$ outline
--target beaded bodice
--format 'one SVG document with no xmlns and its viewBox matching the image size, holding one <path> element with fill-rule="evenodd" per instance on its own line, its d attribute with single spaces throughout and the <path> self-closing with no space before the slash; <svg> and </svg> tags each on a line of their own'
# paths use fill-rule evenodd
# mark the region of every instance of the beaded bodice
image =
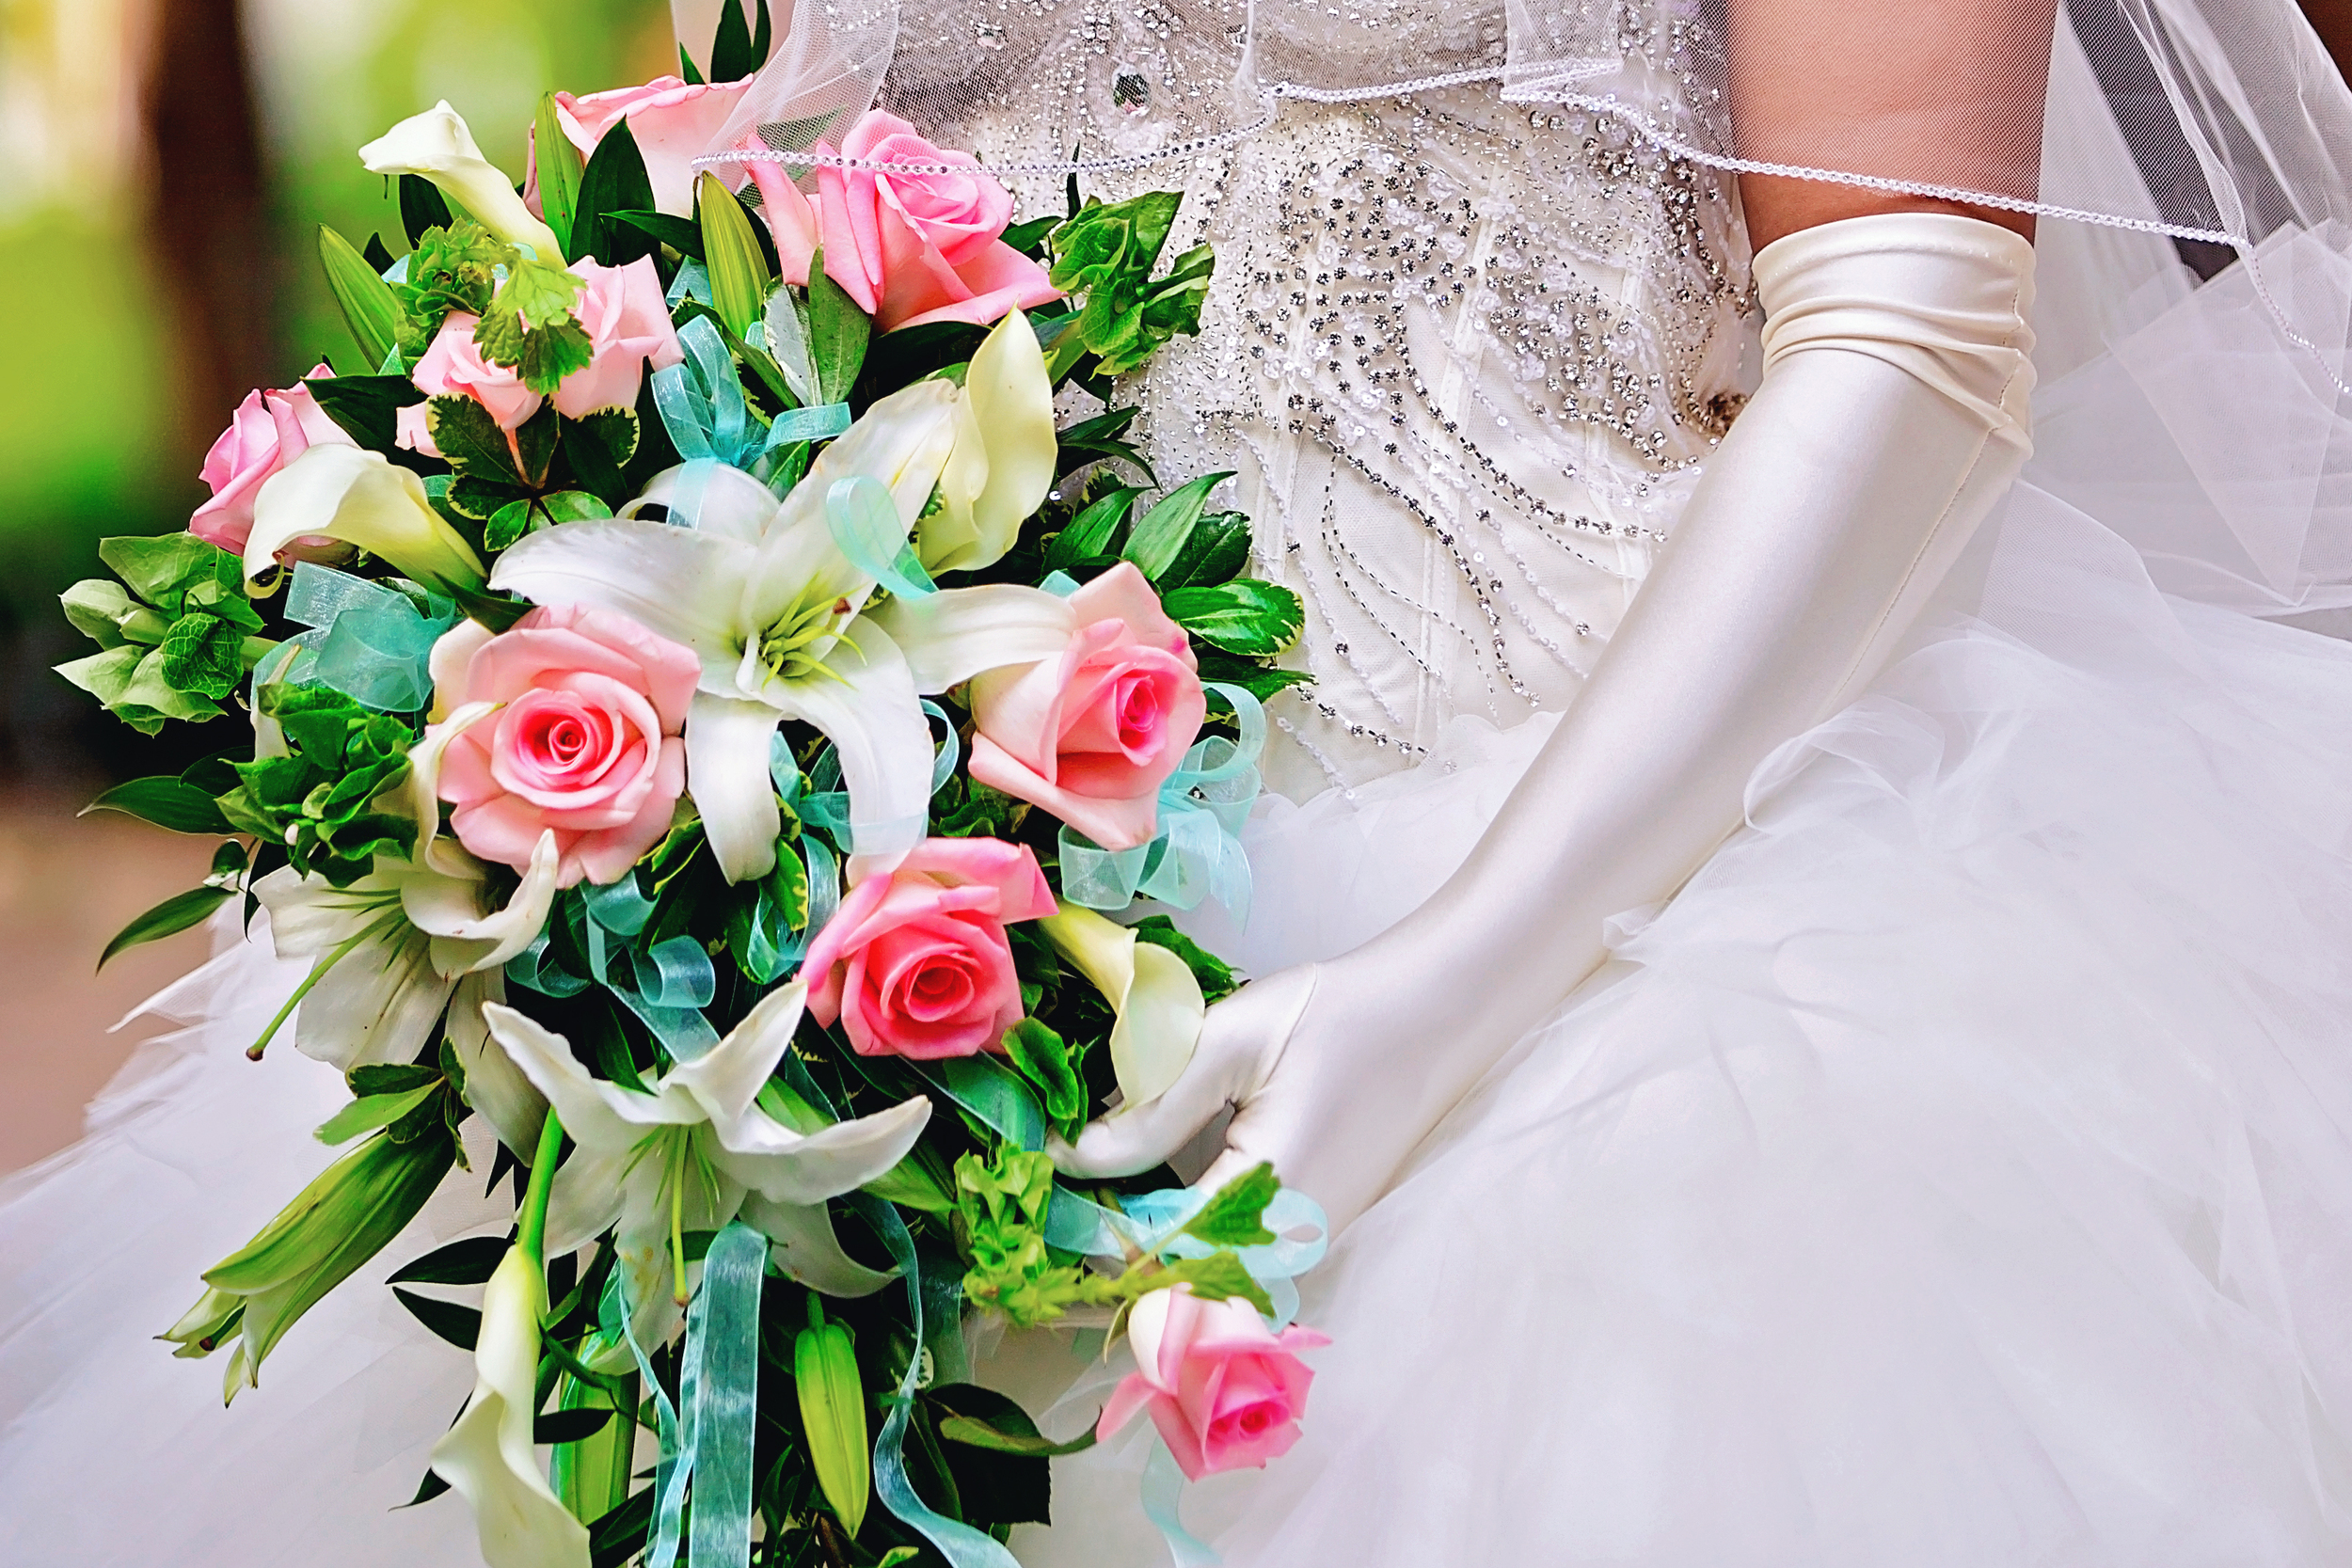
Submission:
<svg viewBox="0 0 2352 1568">
<path fill-rule="evenodd" d="M 1276 127 L 1195 168 L 1183 219 L 1217 245 L 1217 271 L 1200 338 L 1174 345 L 1128 389 L 1144 406 L 1147 447 L 1162 472 L 1238 471 L 1236 503 L 1256 519 L 1261 571 L 1302 594 L 1309 618 L 1292 662 L 1315 681 L 1270 701 L 1269 782 L 1293 796 L 1374 777 L 1417 761 L 1455 717 L 1474 714 L 1503 727 L 1568 704 L 1645 573 L 1703 460 L 1740 405 L 1747 322 L 1746 249 L 1730 193 L 1721 177 L 1628 135 L 1608 118 L 1514 106 L 1477 85 L 1375 103 L 1287 105 Z"/>
</svg>

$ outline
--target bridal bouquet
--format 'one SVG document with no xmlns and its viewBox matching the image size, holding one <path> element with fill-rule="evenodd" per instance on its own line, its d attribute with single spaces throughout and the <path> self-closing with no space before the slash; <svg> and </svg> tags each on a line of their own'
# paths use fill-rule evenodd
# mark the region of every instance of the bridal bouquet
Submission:
<svg viewBox="0 0 2352 1568">
<path fill-rule="evenodd" d="M 316 1135 L 348 1150 L 230 1258 L 166 1338 L 186 1357 L 223 1354 L 232 1398 L 309 1308 L 392 1241 L 456 1170 L 514 1194 L 512 1232 L 454 1242 L 393 1271 L 396 1293 L 425 1327 L 474 1354 L 478 1376 L 418 1494 L 462 1493 L 493 1568 L 624 1562 L 1006 1565 L 1009 1527 L 1047 1514 L 1049 1442 L 1016 1403 L 970 1381 L 966 1315 L 1130 1335 L 1140 1369 L 1111 1391 L 1099 1430 L 1148 1413 L 1184 1476 L 1263 1462 L 1290 1446 L 1309 1380 L 1289 1278 L 1315 1259 L 1319 1215 L 1263 1169 L 1211 1196 L 1149 1180 L 1076 1191 L 1057 1183 L 1044 1144 L 1171 1084 L 1232 972 L 1152 910 L 1248 895 L 1236 829 L 1256 792 L 1261 698 L 1295 677 L 1268 666 L 1301 623 L 1291 594 L 1248 576 L 1249 520 L 1211 504 L 1220 473 L 1165 485 L 1123 437 L 1134 408 L 1061 419 L 1198 321 L 1213 261 L 1204 246 L 1160 265 L 1179 198 L 1162 192 L 1015 226 L 1004 188 L 889 114 L 762 130 L 817 155 L 813 196 L 757 158 L 741 195 L 691 159 L 741 87 L 672 80 L 542 104 L 519 192 L 445 103 L 362 150 L 368 169 L 396 178 L 407 254 L 321 231 L 321 256 L 360 357 L 247 399 L 204 465 L 213 496 L 180 535 L 106 541 L 110 577 L 69 591 L 66 612 L 101 648 L 61 671 L 140 731 L 247 712 L 252 739 L 96 802 L 221 843 L 206 884 L 139 916 L 107 952 L 190 927 L 230 902 L 307 973 L 249 1053 L 280 1040 L 345 1072 L 353 1099 Z M 729 6 L 712 76 L 746 76 L 767 51 Z"/>
</svg>

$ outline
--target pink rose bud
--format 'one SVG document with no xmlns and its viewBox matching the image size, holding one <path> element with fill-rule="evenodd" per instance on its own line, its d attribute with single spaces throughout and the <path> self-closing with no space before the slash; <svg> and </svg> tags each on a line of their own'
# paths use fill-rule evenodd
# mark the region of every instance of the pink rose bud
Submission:
<svg viewBox="0 0 2352 1568">
<path fill-rule="evenodd" d="M 1144 1295 L 1130 1311 L 1128 1332 L 1138 1368 L 1117 1385 L 1098 1421 L 1097 1435 L 1108 1439 L 1139 1411 L 1146 1411 L 1187 1479 L 1245 1467 L 1261 1468 L 1295 1445 L 1313 1373 L 1294 1353 L 1330 1343 L 1326 1335 L 1295 1326 L 1275 1335 L 1249 1303 L 1235 1298 L 1203 1302 L 1181 1285 Z"/>
<path fill-rule="evenodd" d="M 1158 792 L 1195 740 L 1205 716 L 1205 697 L 1185 633 L 1167 617 L 1148 582 L 1132 563 L 1122 562 L 1070 596 L 1079 627 L 1060 657 L 983 673 L 971 683 L 971 704 L 977 728 L 969 767 L 975 780 L 1048 811 L 1104 848 L 1126 849 L 1150 842 L 1156 832 Z"/>
<path fill-rule="evenodd" d="M 537 413 L 545 400 L 524 385 L 516 370 L 488 363 L 473 339 L 480 318 L 458 310 L 448 316 L 411 375 L 413 384 L 429 397 L 441 395 L 469 396 L 483 404 L 501 430 L 512 433 Z M 427 421 L 428 406 L 421 403 L 397 411 L 397 444 L 432 456 L 441 455 L 432 441 Z"/>
<path fill-rule="evenodd" d="M 965 151 L 942 150 L 918 135 L 911 124 L 879 109 L 860 118 L 843 138 L 838 151 L 848 159 L 919 166 L 904 172 L 864 167 L 818 168 L 818 211 L 828 273 L 885 332 L 935 320 L 990 325 L 1015 309 L 1027 309 L 1060 297 L 1042 266 L 1000 241 L 1013 209 L 1011 196 Z M 797 225 L 771 223 L 787 276 L 797 263 L 805 276 L 806 251 L 794 259 L 782 254 Z M 761 181 L 764 204 L 781 180 Z"/>
<path fill-rule="evenodd" d="M 237 409 L 230 425 L 209 449 L 199 475 L 214 494 L 191 517 L 188 531 L 231 553 L 242 554 L 251 531 L 257 496 L 264 483 L 315 443 L 357 446 L 355 440 L 327 416 L 305 384 L 287 388 L 251 391 Z M 327 557 L 347 553 L 347 547 L 330 539 L 299 542 L 288 555 Z M 310 378 L 332 377 L 332 369 L 323 362 L 310 372 Z"/>
<path fill-rule="evenodd" d="M 603 407 L 634 408 L 646 367 L 658 371 L 681 362 L 684 357 L 652 259 L 644 257 L 618 269 L 585 260 L 569 268 L 586 283 L 577 308 L 580 322 L 591 338 L 594 356 L 590 365 L 564 379 L 552 400 L 560 413 L 574 420 Z"/>
<path fill-rule="evenodd" d="M 1057 907 L 1030 849 L 986 838 L 932 838 L 916 847 L 893 872 L 859 881 L 811 946 L 802 973 L 809 978 L 808 1010 L 823 1025 L 839 1022 L 861 1054 L 935 1059 L 994 1050 L 1025 1012 L 1005 925 L 1053 915 Z"/>
<path fill-rule="evenodd" d="M 701 668 L 695 654 L 617 613 L 586 608 L 542 608 L 530 611 L 506 633 L 485 639 L 468 622 L 445 637 L 432 662 L 442 686 L 435 708 L 442 714 L 470 704 L 498 705 L 450 739 L 440 761 L 437 794 L 455 806 L 451 824 L 461 844 L 484 860 L 526 869 L 543 831 L 554 831 L 560 854 L 558 885 L 614 882 L 667 832 L 686 776 L 682 727 Z"/>
</svg>

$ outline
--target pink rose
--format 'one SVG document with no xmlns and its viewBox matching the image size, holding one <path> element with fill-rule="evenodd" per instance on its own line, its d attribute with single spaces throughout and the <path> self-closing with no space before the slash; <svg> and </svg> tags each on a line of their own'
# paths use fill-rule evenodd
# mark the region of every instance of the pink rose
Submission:
<svg viewBox="0 0 2352 1568">
<path fill-rule="evenodd" d="M 576 419 L 604 406 L 634 407 L 646 365 L 660 370 L 684 359 L 653 262 L 646 257 L 616 269 L 585 260 L 568 269 L 584 280 L 576 314 L 592 341 L 592 361 L 562 381 L 553 399 L 559 413 Z M 487 362 L 473 337 L 479 318 L 455 311 L 448 317 L 411 376 L 415 385 L 429 395 L 468 395 L 483 404 L 501 429 L 511 433 L 537 414 L 545 400 L 523 384 L 516 371 Z M 426 405 L 421 404 L 398 411 L 398 444 L 432 455 L 440 455 L 430 439 Z"/>
<path fill-rule="evenodd" d="M 250 392 L 235 412 L 231 423 L 210 448 L 199 471 L 213 497 L 192 515 L 188 531 L 231 553 L 242 554 L 252 528 L 257 495 L 264 483 L 313 444 L 357 445 L 353 438 L 328 417 L 305 384 L 294 388 Z M 326 556 L 342 553 L 348 548 L 332 540 L 301 541 L 288 555 Z M 323 362 L 309 373 L 311 378 L 333 376 L 332 369 Z"/>
<path fill-rule="evenodd" d="M 626 119 L 644 161 L 659 210 L 682 217 L 693 214 L 694 158 L 707 152 L 732 115 L 750 79 L 729 84 L 691 85 L 667 74 L 640 86 L 579 96 L 556 93 L 557 123 L 585 160 L 593 154 L 611 127 Z M 524 200 L 533 213 L 545 217 L 539 203 L 534 145 L 527 167 Z"/>
<path fill-rule="evenodd" d="M 449 315 L 412 372 L 412 382 L 428 396 L 449 395 L 471 397 L 485 408 L 501 430 L 512 433 L 539 411 L 544 399 L 524 385 L 516 370 L 488 363 L 473 339 L 479 317 L 459 310 Z M 421 403 L 397 411 L 396 438 L 398 445 L 433 456 L 441 455 L 430 436 L 427 404 Z"/>
<path fill-rule="evenodd" d="M 489 638 L 465 622 L 435 649 L 437 713 L 470 704 L 497 704 L 449 740 L 438 768 L 437 796 L 455 804 L 452 826 L 461 844 L 485 860 L 526 869 L 543 831 L 554 831 L 560 850 L 559 885 L 614 882 L 668 832 L 686 772 L 681 730 L 701 668 L 695 654 L 615 612 L 585 608 L 540 608 L 528 612 L 508 632 Z"/>
<path fill-rule="evenodd" d="M 1042 266 L 1000 241 L 1012 211 L 1012 197 L 966 152 L 942 150 L 919 135 L 908 122 L 875 109 L 853 124 L 838 149 L 845 158 L 950 167 L 945 172 L 896 172 L 868 168 L 818 167 L 817 224 L 803 224 L 785 193 L 791 188 L 776 165 L 752 163 L 786 272 L 805 274 L 813 234 L 821 231 L 826 271 L 885 332 L 935 320 L 989 325 L 1015 309 L 1031 308 L 1059 297 Z"/>
<path fill-rule="evenodd" d="M 680 363 L 684 357 L 652 259 L 644 258 L 616 269 L 584 260 L 569 269 L 586 281 L 577 312 L 593 343 L 594 357 L 587 367 L 564 379 L 553 397 L 562 415 L 575 420 L 602 407 L 635 407 L 645 367 L 660 370 Z"/>
<path fill-rule="evenodd" d="M 1025 1012 L 1005 925 L 1055 914 L 1054 898 L 1030 849 L 986 838 L 932 838 L 916 847 L 891 874 L 865 879 L 850 893 L 811 947 L 803 970 L 809 978 L 808 1010 L 822 1025 L 841 1022 L 854 1049 L 862 1054 L 936 1059 L 996 1049 Z"/>
<path fill-rule="evenodd" d="M 1313 1373 L 1293 1353 L 1330 1343 L 1323 1334 L 1296 1326 L 1274 1335 L 1251 1305 L 1236 1298 L 1203 1302 L 1183 1285 L 1148 1293 L 1132 1308 L 1127 1328 L 1139 1370 L 1118 1384 L 1098 1420 L 1097 1434 L 1107 1439 L 1141 1410 L 1147 1412 L 1187 1479 L 1245 1467 L 1262 1467 L 1295 1445 Z"/>
<path fill-rule="evenodd" d="M 974 679 L 969 691 L 977 729 L 969 767 L 974 779 L 1043 808 L 1106 849 L 1126 849 L 1150 842 L 1156 832 L 1158 789 L 1179 766 L 1205 718 L 1205 699 L 1187 638 L 1164 612 L 1148 582 L 1132 563 L 1122 562 L 1070 596 L 1079 627 L 1060 657 L 986 672 Z"/>
</svg>

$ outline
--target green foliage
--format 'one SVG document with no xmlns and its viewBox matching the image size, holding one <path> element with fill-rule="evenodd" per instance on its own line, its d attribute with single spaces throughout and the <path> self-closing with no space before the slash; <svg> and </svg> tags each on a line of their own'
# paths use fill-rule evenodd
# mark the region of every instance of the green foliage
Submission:
<svg viewBox="0 0 2352 1568">
<path fill-rule="evenodd" d="M 432 228 L 448 228 L 453 222 L 452 209 L 438 188 L 428 179 L 415 174 L 402 174 L 398 181 L 398 202 L 405 231 L 412 249 L 421 244 L 423 235 Z"/>
<path fill-rule="evenodd" d="M 110 539 L 100 542 L 100 558 L 128 584 L 87 578 L 60 596 L 68 621 L 100 644 L 102 653 L 58 666 L 58 673 L 99 698 L 108 710 L 145 734 L 154 735 L 167 718 L 202 721 L 223 712 L 218 701 L 233 691 L 246 670 L 275 644 L 258 636 L 263 625 L 244 593 L 242 565 L 237 558 L 190 533 Z"/>
<path fill-rule="evenodd" d="M 866 357 L 872 322 L 824 271 L 821 246 L 810 261 L 810 277 L 805 296 L 808 309 L 808 351 L 818 388 L 818 401 L 828 403 L 847 400 Z"/>
<path fill-rule="evenodd" d="M 132 947 L 174 935 L 201 923 L 236 892 L 230 887 L 208 885 L 173 895 L 138 915 L 109 941 L 97 964 L 99 970 L 119 953 Z"/>
<path fill-rule="evenodd" d="M 477 325 L 473 338 L 489 363 L 516 370 L 527 388 L 543 395 L 551 395 L 565 377 L 589 366 L 594 355 L 593 340 L 577 317 L 577 306 L 585 281 L 561 265 L 531 259 L 513 262 L 508 277 Z"/>
<path fill-rule="evenodd" d="M 1166 612 L 1196 640 L 1226 652 L 1249 657 L 1269 657 L 1287 650 L 1295 641 L 1303 625 L 1303 604 L 1292 590 L 1257 579 L 1238 578 L 1218 585 L 1175 589 L 1162 595 Z"/>
<path fill-rule="evenodd" d="M 574 221 L 584 166 L 579 153 L 562 128 L 554 92 L 543 93 L 537 105 L 533 127 L 533 156 L 543 217 L 569 259 L 580 259 L 573 248 Z"/>
<path fill-rule="evenodd" d="M 1135 487 L 1120 486 L 1096 499 L 1083 510 L 1053 539 L 1045 553 L 1044 564 L 1048 570 L 1064 570 L 1089 561 L 1105 559 L 1119 546 L 1135 500 L 1142 492 Z"/>
<path fill-rule="evenodd" d="M 1035 1018 L 1025 1018 L 1008 1032 L 1001 1043 L 1014 1069 L 1035 1088 L 1040 1101 L 1057 1133 L 1067 1141 L 1075 1140 L 1087 1118 L 1088 1102 L 1084 1084 L 1074 1067 L 1072 1053 L 1059 1035 Z"/>
<path fill-rule="evenodd" d="M 1163 498 L 1134 526 L 1122 555 L 1157 586 L 1187 547 L 1205 509 L 1207 498 L 1216 485 L 1234 476 L 1230 470 L 1198 477 Z"/>
<path fill-rule="evenodd" d="M 973 1153 L 961 1156 L 956 1165 L 959 1225 L 973 1259 L 962 1283 L 967 1298 L 1000 1314 L 1016 1326 L 1032 1326 L 1056 1320 L 1073 1305 L 1101 1305 L 1119 1298 L 1111 1280 L 1053 1259 L 1044 1242 L 1043 1227 L 1053 1184 L 1053 1166 L 1048 1156 L 1004 1148 L 986 1160 Z"/>
<path fill-rule="evenodd" d="M 1210 647 L 1196 650 L 1200 675 L 1202 681 L 1239 686 L 1263 702 L 1290 687 L 1311 684 L 1313 677 L 1310 672 L 1278 668 Z"/>
<path fill-rule="evenodd" d="M 585 166 L 580 188 L 570 254 L 615 266 L 653 254 L 657 242 L 643 230 L 618 218 L 620 213 L 654 211 L 657 205 L 643 156 L 626 119 L 609 128 Z"/>
<path fill-rule="evenodd" d="M 1057 474 L 1066 474 L 1089 463 L 1115 460 L 1130 465 L 1152 484 L 1157 485 L 1156 476 L 1140 451 L 1131 443 L 1120 438 L 1141 412 L 1139 405 L 1113 409 L 1063 429 L 1058 436 Z"/>
<path fill-rule="evenodd" d="M 773 281 L 752 219 L 739 199 L 714 176 L 706 172 L 696 180 L 697 205 L 703 251 L 709 271 L 715 309 L 729 330 L 740 338 L 761 318 Z"/>
<path fill-rule="evenodd" d="M 1245 1299 L 1268 1318 L 1275 1315 L 1271 1300 L 1234 1253 L 1226 1250 L 1202 1258 L 1175 1259 L 1148 1277 L 1147 1288 L 1168 1288 L 1181 1283 L 1189 1287 L 1194 1294 L 1205 1300 Z"/>
<path fill-rule="evenodd" d="M 288 753 L 234 765 L 241 787 L 220 798 L 220 809 L 232 824 L 269 844 L 280 845 L 302 876 L 323 876 L 336 887 L 347 886 L 370 871 L 377 851 L 405 855 L 414 839 L 415 826 L 404 814 L 377 811 L 376 800 L 405 780 L 415 733 L 399 719 L 367 710 L 342 692 L 322 685 L 272 684 L 262 689 L 260 704 L 263 716 L 278 721 Z"/>
<path fill-rule="evenodd" d="M 102 810 L 119 811 L 176 832 L 205 835 L 225 835 L 232 831 L 219 811 L 213 795 L 183 779 L 170 776 L 154 776 L 126 782 L 105 791 L 87 804 L 80 815 Z"/>
<path fill-rule="evenodd" d="M 326 282 L 370 370 L 380 367 L 396 348 L 405 310 L 399 296 L 362 254 L 330 226 L 320 226 L 318 247 Z"/>
<path fill-rule="evenodd" d="M 390 375 L 312 378 L 304 383 L 327 415 L 363 448 L 392 457 L 409 457 L 396 446 L 398 410 L 424 402 L 425 394 L 405 375 Z"/>
<path fill-rule="evenodd" d="M 1270 1163 L 1263 1163 L 1225 1186 L 1183 1227 L 1182 1234 L 1215 1246 L 1243 1246 L 1269 1244 L 1278 1238 L 1263 1225 L 1263 1213 L 1281 1189 Z"/>
<path fill-rule="evenodd" d="M 495 269 L 516 261 L 520 253 L 469 219 L 425 230 L 417 239 L 404 281 L 392 289 L 405 315 L 399 325 L 398 347 L 410 360 L 422 356 L 449 313 L 463 312 L 480 316 L 489 309 L 497 289 Z"/>
<path fill-rule="evenodd" d="M 1201 989 L 1204 1001 L 1213 1004 L 1239 989 L 1232 970 L 1215 955 L 1191 941 L 1166 915 L 1151 915 L 1132 925 L 1138 941 L 1165 948 L 1184 959 Z"/>
<path fill-rule="evenodd" d="M 1168 274 L 1156 281 L 1150 277 L 1165 246 L 1182 198 L 1180 192 L 1150 192 L 1110 205 L 1092 200 L 1051 232 L 1049 242 L 1055 260 L 1050 276 L 1053 284 L 1083 301 L 1075 321 L 1056 343 L 1053 365 L 1057 378 L 1073 370 L 1083 353 L 1098 356 L 1100 374 L 1117 375 L 1137 369 L 1172 336 L 1196 334 L 1215 262 L 1209 245 L 1199 246 L 1178 257 Z"/>
<path fill-rule="evenodd" d="M 767 60 L 772 41 L 772 21 L 766 0 L 751 0 L 759 12 L 755 37 L 747 24 L 741 0 L 725 0 L 711 49 L 709 81 L 722 84 L 739 81 L 755 73 Z"/>
</svg>

